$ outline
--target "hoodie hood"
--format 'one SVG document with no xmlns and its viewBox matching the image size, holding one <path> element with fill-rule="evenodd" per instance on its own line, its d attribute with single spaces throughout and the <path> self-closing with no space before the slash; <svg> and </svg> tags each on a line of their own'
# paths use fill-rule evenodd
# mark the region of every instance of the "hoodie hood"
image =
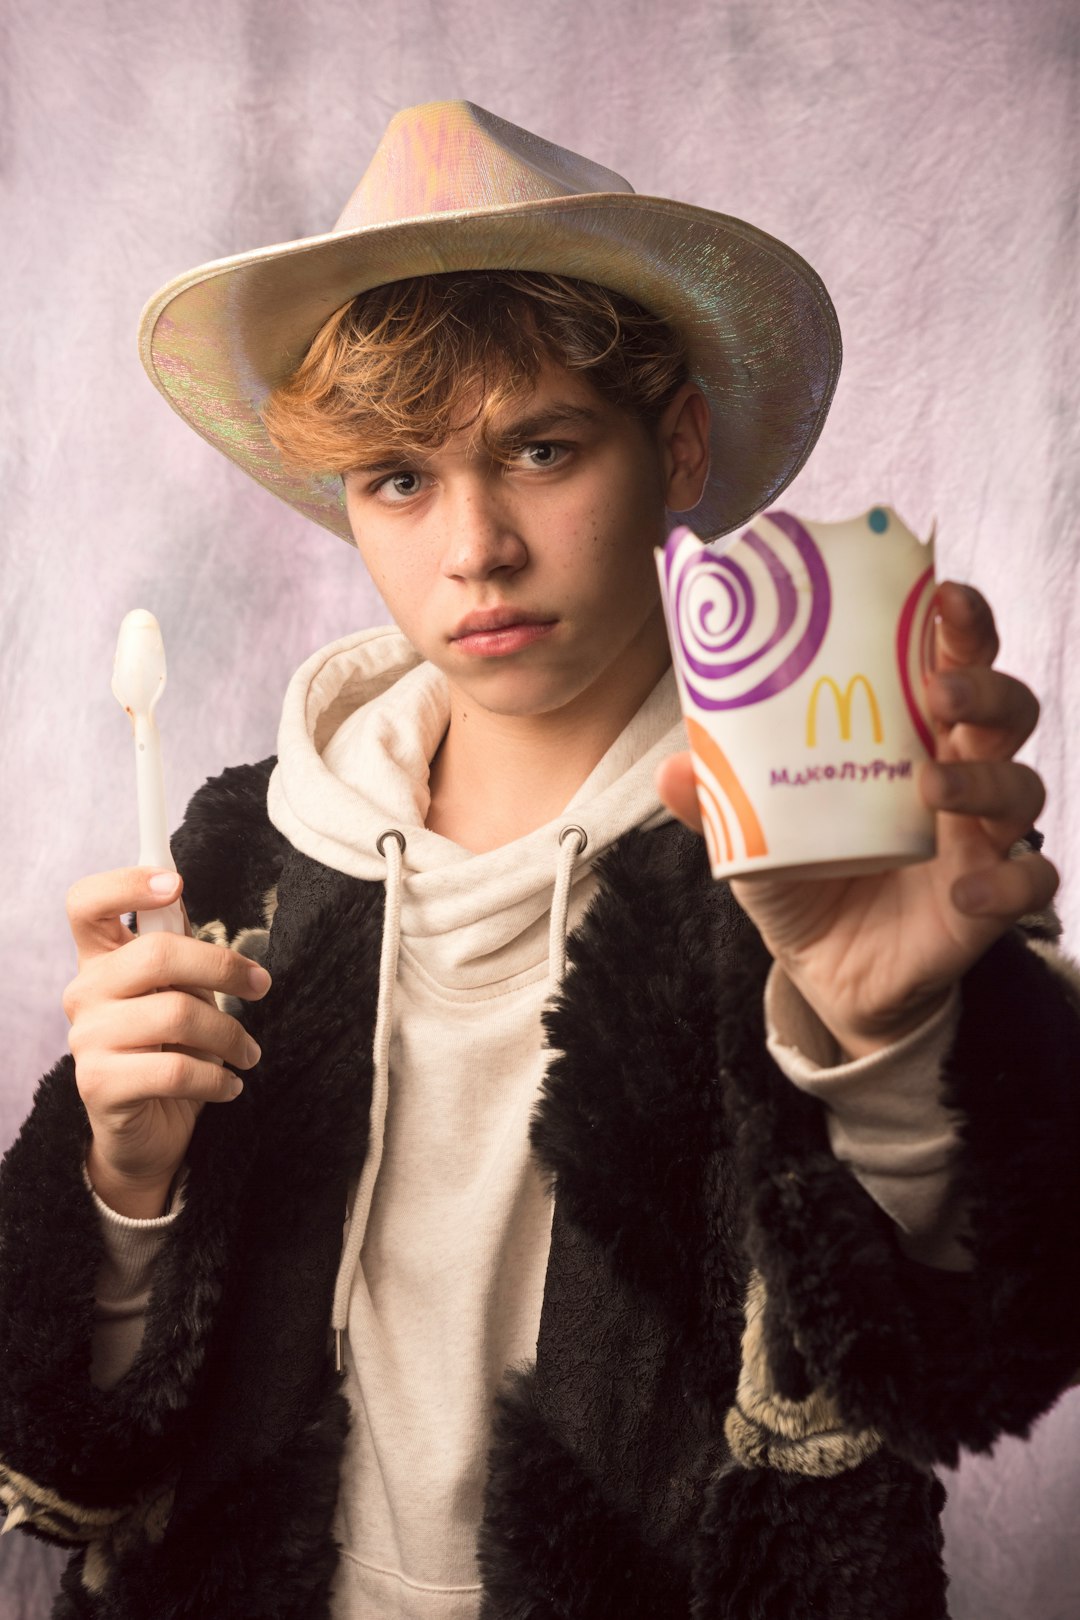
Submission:
<svg viewBox="0 0 1080 1620">
<path fill-rule="evenodd" d="M 400 898 L 400 943 L 440 985 L 481 995 L 547 963 L 548 921 L 563 832 L 571 824 L 583 830 L 573 871 L 575 891 L 604 852 L 631 827 L 651 827 L 671 818 L 657 796 L 653 778 L 660 760 L 687 746 L 673 672 L 669 669 L 557 819 L 500 848 L 476 854 L 424 827 L 429 808 L 429 765 L 449 724 L 450 698 L 446 678 L 423 660 L 395 627 L 355 633 L 320 650 L 299 667 L 286 692 L 278 740 L 278 763 L 269 782 L 268 808 L 271 821 L 300 852 L 359 879 L 382 881 L 387 877 L 386 836 L 395 831 L 403 841 Z"/>
</svg>

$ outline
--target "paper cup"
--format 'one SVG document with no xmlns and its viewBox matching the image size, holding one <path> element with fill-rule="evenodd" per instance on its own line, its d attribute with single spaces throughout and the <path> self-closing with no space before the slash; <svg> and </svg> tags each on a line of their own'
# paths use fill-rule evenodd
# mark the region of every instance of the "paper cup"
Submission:
<svg viewBox="0 0 1080 1620">
<path fill-rule="evenodd" d="M 765 514 L 735 540 L 713 548 L 679 527 L 656 554 L 674 662 L 693 759 L 709 857 L 714 878 L 798 868 L 808 876 L 855 875 L 928 859 L 935 853 L 934 818 L 917 793 L 917 764 L 935 751 L 924 691 L 933 646 L 933 546 L 910 533 L 891 510 L 877 506 L 861 517 L 837 524 L 809 523 L 779 510 Z"/>
</svg>

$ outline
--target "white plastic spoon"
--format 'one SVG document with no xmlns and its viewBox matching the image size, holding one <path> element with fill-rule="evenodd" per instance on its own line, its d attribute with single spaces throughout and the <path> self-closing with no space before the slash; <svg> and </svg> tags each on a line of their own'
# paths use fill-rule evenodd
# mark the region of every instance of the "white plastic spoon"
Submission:
<svg viewBox="0 0 1080 1620">
<path fill-rule="evenodd" d="M 120 627 L 112 679 L 112 692 L 130 717 L 134 730 L 139 833 L 139 866 L 177 870 L 170 851 L 159 731 L 153 714 L 166 682 L 165 652 L 160 627 L 154 615 L 142 608 L 127 613 Z M 162 931 L 182 934 L 186 932 L 180 901 L 174 901 L 165 907 L 136 913 L 139 934 Z"/>
</svg>

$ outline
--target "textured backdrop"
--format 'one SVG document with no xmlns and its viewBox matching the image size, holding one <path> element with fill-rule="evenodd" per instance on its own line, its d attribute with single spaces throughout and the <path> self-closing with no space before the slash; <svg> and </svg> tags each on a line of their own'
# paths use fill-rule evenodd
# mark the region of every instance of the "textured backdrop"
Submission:
<svg viewBox="0 0 1080 1620">
<path fill-rule="evenodd" d="M 788 499 L 804 517 L 841 518 L 889 502 L 917 529 L 936 519 L 944 570 L 984 588 L 1000 614 L 1004 664 L 1044 697 L 1044 722 L 1029 752 L 1050 786 L 1044 830 L 1065 878 L 1061 907 L 1073 932 L 1080 928 L 1080 767 L 1071 759 L 1067 719 L 1080 700 L 1068 650 L 1080 613 L 1075 554 L 1078 471 L 1078 10 L 1070 0 L 550 0 L 542 7 L 497 0 L 79 0 L 0 5 L 3 397 L 0 434 L 4 528 L 0 702 L 4 759 L 0 833 L 5 889 L 0 1147 L 16 1132 L 36 1076 L 66 1045 L 59 993 L 73 970 L 62 897 L 74 876 L 135 858 L 130 733 L 108 690 L 116 627 L 130 606 L 150 606 L 165 627 L 171 674 L 161 712 L 173 819 L 205 775 L 272 751 L 281 690 L 295 665 L 314 647 L 381 616 L 352 550 L 278 506 L 181 426 L 141 375 L 132 338 L 139 306 L 162 281 L 201 260 L 326 229 L 359 176 L 390 114 L 408 103 L 461 95 L 624 173 L 636 186 L 748 218 L 796 246 L 822 273 L 837 303 L 848 355 L 830 425 Z M 1080 1478 L 1080 1401 L 1071 1396 L 1042 1422 L 1031 1444 L 1010 1443 L 949 1478 L 948 1549 L 956 1620 L 1075 1620 L 1080 1611 L 1080 1555 L 1074 1521 Z M 56 1565 L 37 1545 L 14 1535 L 0 1542 L 0 1620 L 44 1620 Z"/>
</svg>

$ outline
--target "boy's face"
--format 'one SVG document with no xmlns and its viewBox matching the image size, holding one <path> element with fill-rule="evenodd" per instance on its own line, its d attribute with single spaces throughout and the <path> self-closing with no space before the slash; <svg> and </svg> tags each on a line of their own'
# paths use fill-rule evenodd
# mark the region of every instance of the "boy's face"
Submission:
<svg viewBox="0 0 1080 1620">
<path fill-rule="evenodd" d="M 699 393 L 687 384 L 655 430 L 604 400 L 584 377 L 549 362 L 531 393 L 514 398 L 488 427 L 486 445 L 475 428 L 460 430 L 438 449 L 412 459 L 359 466 L 345 476 L 347 507 L 358 549 L 397 624 L 420 654 L 443 671 L 462 699 L 501 715 L 538 715 L 560 709 L 589 693 L 618 692 L 627 680 L 647 692 L 666 666 L 668 655 L 652 547 L 664 541 L 666 506 L 682 510 L 696 503 L 705 469 L 691 470 L 689 499 L 685 447 L 670 423 L 687 419 L 679 400 L 691 395 L 690 414 L 707 439 L 707 409 Z"/>
</svg>

